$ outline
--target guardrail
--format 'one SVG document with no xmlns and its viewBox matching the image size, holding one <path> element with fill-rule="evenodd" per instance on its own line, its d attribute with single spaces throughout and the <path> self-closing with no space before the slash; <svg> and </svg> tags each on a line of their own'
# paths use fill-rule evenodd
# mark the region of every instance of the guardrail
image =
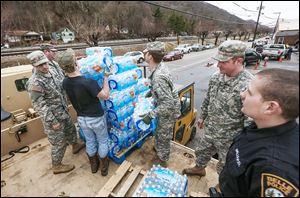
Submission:
<svg viewBox="0 0 300 198">
<path fill-rule="evenodd" d="M 109 41 L 102 41 L 97 44 L 100 46 L 120 46 L 124 45 L 143 44 L 148 42 L 147 38 L 143 38 L 141 39 L 119 40 Z M 38 50 L 41 48 L 39 46 L 35 46 L 33 47 L 14 48 L 10 49 L 1 49 L 1 56 L 8 56 L 21 55 L 28 54 L 33 51 Z M 79 43 L 75 44 L 71 44 L 57 45 L 55 47 L 58 51 L 62 51 L 68 49 L 66 48 L 79 49 L 83 49 L 88 47 L 90 46 L 85 43 Z M 163 41 L 165 42 L 172 41 L 176 41 L 178 37 L 161 37 L 156 39 L 159 41 Z M 181 40 L 188 40 L 195 39 L 198 37 L 194 36 L 183 36 L 182 35 Z"/>
</svg>

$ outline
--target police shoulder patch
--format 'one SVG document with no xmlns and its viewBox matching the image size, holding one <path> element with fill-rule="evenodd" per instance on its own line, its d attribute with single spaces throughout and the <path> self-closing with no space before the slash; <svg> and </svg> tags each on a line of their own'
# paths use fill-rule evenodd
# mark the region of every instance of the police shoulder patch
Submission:
<svg viewBox="0 0 300 198">
<path fill-rule="evenodd" d="M 273 174 L 267 173 L 262 173 L 261 176 L 261 197 L 298 197 L 299 195 L 299 189 L 296 187 L 290 182 L 283 178 Z"/>
</svg>

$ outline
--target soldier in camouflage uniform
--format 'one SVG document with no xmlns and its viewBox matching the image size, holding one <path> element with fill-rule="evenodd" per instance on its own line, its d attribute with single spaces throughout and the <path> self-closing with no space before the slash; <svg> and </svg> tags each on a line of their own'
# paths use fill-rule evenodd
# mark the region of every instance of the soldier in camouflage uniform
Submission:
<svg viewBox="0 0 300 198">
<path fill-rule="evenodd" d="M 151 72 L 149 78 L 151 82 L 151 90 L 147 96 L 153 96 L 156 102 L 156 108 L 144 117 L 143 120 L 146 124 L 149 124 L 152 117 L 156 116 L 158 120 L 158 124 L 155 135 L 155 141 L 154 150 L 156 151 L 157 155 L 154 160 L 154 162 L 166 167 L 169 159 L 170 151 L 170 146 L 173 133 L 173 128 L 176 120 L 180 115 L 180 103 L 177 90 L 175 90 L 171 77 L 170 73 L 167 67 L 161 62 L 164 55 L 165 45 L 163 42 L 151 42 L 153 43 L 148 43 L 146 48 L 143 52 L 145 56 L 145 59 L 148 64 Z"/>
<path fill-rule="evenodd" d="M 65 165 L 61 163 L 68 143 L 72 145 L 73 153 L 77 152 L 84 146 L 77 143 L 77 134 L 75 133 L 70 115 L 68 111 L 66 98 L 59 81 L 54 74 L 49 71 L 48 60 L 42 51 L 34 51 L 27 56 L 31 63 L 35 68 L 35 71 L 26 84 L 27 91 L 29 92 L 34 108 L 42 118 L 43 125 L 49 141 L 52 146 L 51 151 L 53 173 L 56 174 L 72 171 L 76 166 L 69 164 Z"/>
<path fill-rule="evenodd" d="M 52 73 L 56 75 L 57 78 L 57 80 L 58 78 L 62 85 L 62 83 L 65 77 L 65 73 L 64 72 L 57 62 L 54 60 L 56 55 L 57 49 L 55 49 L 53 45 L 48 44 L 44 44 L 40 46 L 41 49 L 49 61 L 48 64 L 49 65 L 49 69 Z"/>
<path fill-rule="evenodd" d="M 241 110 L 242 106 L 240 95 L 241 91 L 246 88 L 248 84 L 253 77 L 253 75 L 244 69 L 243 64 L 246 46 L 243 42 L 234 40 L 224 42 L 219 46 L 217 55 L 215 58 L 218 62 L 219 71 L 213 75 L 209 82 L 209 87 L 201 108 L 200 118 L 197 123 L 199 128 L 204 128 L 204 136 L 196 150 L 196 166 L 192 168 L 183 169 L 183 174 L 206 176 L 205 168 L 208 162 L 214 154 L 218 153 L 219 157 L 217 168 L 218 175 L 220 173 L 224 165 L 226 158 L 225 158 L 233 139 L 240 130 L 242 130 L 247 119 Z"/>
<path fill-rule="evenodd" d="M 63 89 L 62 87 L 63 81 L 66 75 L 62 68 L 60 66 L 55 60 L 57 50 L 53 45 L 49 44 L 44 44 L 40 46 L 41 49 L 49 61 L 48 63 L 49 69 L 49 70 L 56 78 L 59 85 Z M 71 148 L 74 148 L 73 153 L 78 153 L 80 149 L 84 148 L 84 144 L 80 142 L 80 143 L 73 147 Z M 69 99 L 66 94 L 63 94 L 63 97 L 66 97 L 66 99 L 64 99 L 68 101 L 68 105 L 70 103 Z M 74 133 L 77 133 L 77 131 L 75 126 L 72 122 Z"/>
</svg>

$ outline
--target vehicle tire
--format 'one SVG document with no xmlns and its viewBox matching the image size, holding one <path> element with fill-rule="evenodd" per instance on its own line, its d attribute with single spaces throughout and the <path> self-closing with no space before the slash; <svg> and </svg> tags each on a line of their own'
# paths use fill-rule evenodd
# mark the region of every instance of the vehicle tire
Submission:
<svg viewBox="0 0 300 198">
<path fill-rule="evenodd" d="M 145 59 L 141 58 L 138 60 L 138 63 L 142 63 L 144 60 Z"/>
<path fill-rule="evenodd" d="M 190 141 L 193 140 L 196 134 L 196 129 L 195 125 L 192 129 L 191 136 L 190 137 Z"/>
<path fill-rule="evenodd" d="M 173 58 L 172 56 L 171 61 L 174 61 L 174 57 Z"/>
</svg>

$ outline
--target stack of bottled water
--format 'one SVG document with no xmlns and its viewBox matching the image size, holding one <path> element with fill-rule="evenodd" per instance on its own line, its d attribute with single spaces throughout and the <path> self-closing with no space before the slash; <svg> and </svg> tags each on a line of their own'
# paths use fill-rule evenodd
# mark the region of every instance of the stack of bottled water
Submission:
<svg viewBox="0 0 300 198">
<path fill-rule="evenodd" d="M 101 88 L 103 86 L 104 72 L 109 69 L 113 75 L 109 76 L 108 81 L 110 92 L 110 98 L 104 101 L 100 101 L 107 117 L 108 123 L 112 126 L 109 132 L 110 140 L 110 155 L 114 156 L 121 150 L 129 147 L 133 144 L 147 132 L 154 131 L 156 127 L 156 119 L 153 120 L 150 125 L 145 125 L 139 116 L 148 112 L 154 109 L 153 99 L 145 98 L 145 94 L 150 90 L 149 88 L 150 82 L 142 77 L 142 72 L 133 61 L 132 58 L 120 56 L 116 57 L 112 57 L 112 49 L 109 47 L 94 47 L 85 49 L 87 57 L 79 60 L 78 64 L 80 67 L 80 71 L 85 77 L 95 79 Z"/>
<path fill-rule="evenodd" d="M 159 165 L 153 165 L 153 166 L 147 174 L 144 180 L 137 189 L 132 197 L 182 197 L 186 196 L 187 193 L 188 179 L 186 175 L 181 175 L 167 168 L 164 168 Z"/>
</svg>

